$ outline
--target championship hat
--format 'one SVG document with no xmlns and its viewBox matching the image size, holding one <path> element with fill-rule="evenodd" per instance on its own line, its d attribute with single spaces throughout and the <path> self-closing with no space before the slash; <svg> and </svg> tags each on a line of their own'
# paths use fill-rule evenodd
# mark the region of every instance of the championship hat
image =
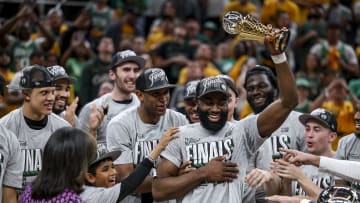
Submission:
<svg viewBox="0 0 360 203">
<path fill-rule="evenodd" d="M 172 88 L 176 86 L 177 85 L 169 84 L 169 82 L 165 72 L 161 69 L 159 68 L 151 68 L 143 71 L 137 79 L 136 82 L 136 89 L 145 92 L 162 89 L 165 88 Z"/>
<path fill-rule="evenodd" d="M 337 123 L 336 119 L 332 113 L 324 109 L 320 108 L 314 110 L 309 114 L 303 114 L 299 116 L 300 123 L 301 122 L 305 126 L 309 119 L 313 119 L 317 121 L 323 125 L 324 126 L 330 129 L 331 131 L 336 132 L 337 130 Z"/>
<path fill-rule="evenodd" d="M 216 76 L 211 76 L 213 77 L 208 77 L 201 80 L 200 81 L 198 85 L 196 90 L 196 94 L 197 98 L 200 98 L 207 94 L 214 92 L 217 92 L 226 96 L 228 96 L 227 87 L 227 85 L 224 79 L 221 78 Z"/>
<path fill-rule="evenodd" d="M 112 58 L 111 69 L 115 68 L 117 66 L 126 62 L 132 62 L 136 63 L 139 67 L 141 70 L 145 65 L 145 59 L 139 56 L 137 56 L 135 52 L 131 50 L 125 50 L 123 51 L 117 52 Z"/>
</svg>

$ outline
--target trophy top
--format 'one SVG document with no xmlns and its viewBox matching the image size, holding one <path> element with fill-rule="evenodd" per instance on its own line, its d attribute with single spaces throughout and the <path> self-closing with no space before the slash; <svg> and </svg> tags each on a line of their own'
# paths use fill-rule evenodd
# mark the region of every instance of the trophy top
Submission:
<svg viewBox="0 0 360 203">
<path fill-rule="evenodd" d="M 239 30 L 237 27 L 242 22 L 244 18 L 243 17 L 239 12 L 235 11 L 230 11 L 225 14 L 223 18 L 223 28 L 227 33 L 232 34 L 239 34 L 240 31 Z"/>
</svg>

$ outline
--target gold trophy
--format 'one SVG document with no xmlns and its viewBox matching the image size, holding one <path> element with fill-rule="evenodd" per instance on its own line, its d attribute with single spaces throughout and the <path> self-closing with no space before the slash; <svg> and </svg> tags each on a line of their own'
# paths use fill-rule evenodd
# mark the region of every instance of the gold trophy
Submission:
<svg viewBox="0 0 360 203">
<path fill-rule="evenodd" d="M 290 35 L 290 31 L 286 28 L 279 29 L 273 29 L 271 25 L 266 26 L 250 15 L 246 15 L 244 18 L 239 12 L 234 11 L 230 11 L 224 15 L 223 20 L 223 27 L 226 32 L 230 34 L 239 34 L 241 40 L 256 40 L 263 44 L 265 36 L 270 36 L 273 41 L 274 39 L 275 45 L 275 49 L 282 52 L 286 49 L 289 39 Z"/>
</svg>

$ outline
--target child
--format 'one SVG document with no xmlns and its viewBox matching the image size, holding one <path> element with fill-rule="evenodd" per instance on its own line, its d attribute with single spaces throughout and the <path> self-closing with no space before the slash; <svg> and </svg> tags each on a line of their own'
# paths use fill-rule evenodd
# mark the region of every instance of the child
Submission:
<svg viewBox="0 0 360 203">
<path fill-rule="evenodd" d="M 179 132 L 178 128 L 169 128 L 159 143 L 147 157 L 136 168 L 127 178 L 120 183 L 116 184 L 116 171 L 112 162 L 120 156 L 121 152 L 119 151 L 108 152 L 98 156 L 96 160 L 91 162 L 88 171 L 85 175 L 86 185 L 84 191 L 80 194 L 83 201 L 88 203 L 95 202 L 93 203 L 105 202 L 103 203 L 119 202 L 134 191 L 143 181 L 153 167 L 157 158 L 171 140 L 176 138 L 176 134 Z"/>
</svg>

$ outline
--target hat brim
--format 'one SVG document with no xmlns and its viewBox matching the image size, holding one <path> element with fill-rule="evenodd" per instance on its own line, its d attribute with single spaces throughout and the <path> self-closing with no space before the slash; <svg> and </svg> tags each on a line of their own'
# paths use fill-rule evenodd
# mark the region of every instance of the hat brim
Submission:
<svg viewBox="0 0 360 203">
<path fill-rule="evenodd" d="M 163 85 L 152 88 L 144 90 L 144 92 L 155 91 L 156 90 L 163 89 L 167 88 L 167 89 L 171 88 L 175 88 L 177 86 L 173 84 L 165 84 Z"/>
<path fill-rule="evenodd" d="M 90 163 L 90 165 L 93 165 L 105 159 L 112 159 L 110 160 L 114 161 L 120 156 L 122 152 L 120 151 L 114 151 L 106 153 L 99 157 L 95 160 Z"/>
<path fill-rule="evenodd" d="M 114 63 L 111 67 L 111 68 L 115 68 L 117 66 L 126 62 L 132 62 L 136 63 L 139 67 L 141 70 L 145 65 L 145 61 L 146 63 L 145 59 L 139 56 L 130 56 L 125 58 L 121 60 L 120 60 L 116 63 Z"/>
<path fill-rule="evenodd" d="M 331 127 L 324 121 L 315 116 L 308 114 L 303 114 L 299 116 L 299 121 L 305 126 L 306 124 L 310 119 L 315 120 L 319 123 L 325 127 L 330 129 L 331 131 Z"/>
<path fill-rule="evenodd" d="M 58 77 L 55 77 L 54 79 L 55 83 L 57 80 L 64 79 L 68 81 L 70 85 L 71 84 L 75 84 L 77 81 L 78 80 L 74 77 L 68 76 L 62 76 Z"/>
</svg>

